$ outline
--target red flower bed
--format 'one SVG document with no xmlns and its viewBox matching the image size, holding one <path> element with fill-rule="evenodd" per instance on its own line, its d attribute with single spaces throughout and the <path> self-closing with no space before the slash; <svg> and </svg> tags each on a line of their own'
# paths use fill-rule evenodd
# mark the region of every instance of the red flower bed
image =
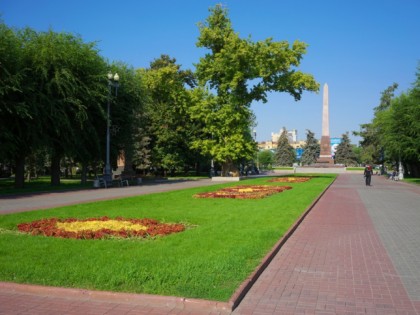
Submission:
<svg viewBox="0 0 420 315">
<path fill-rule="evenodd" d="M 127 219 L 119 217 L 112 219 L 105 216 L 100 218 L 92 218 L 81 220 L 73 218 L 65 219 L 61 219 L 53 218 L 34 221 L 27 223 L 22 223 L 18 225 L 18 230 L 33 235 L 40 235 L 64 238 L 87 239 L 97 239 L 108 238 L 112 236 L 125 238 L 136 237 L 151 237 L 161 235 L 161 236 L 184 231 L 186 226 L 179 224 L 168 224 L 160 223 L 153 219 L 143 218 L 145 219 Z M 94 229 L 79 229 L 76 231 L 67 230 L 61 226 L 77 222 L 80 227 L 84 223 L 98 226 Z M 108 223 L 105 221 L 117 221 L 117 225 L 123 227 L 117 229 L 101 228 L 101 222 Z M 124 228 L 124 223 L 132 228 Z M 140 227 L 138 230 L 134 227 Z"/>
<path fill-rule="evenodd" d="M 293 183 L 297 183 L 306 182 L 310 180 L 312 178 L 308 177 L 279 177 L 270 180 L 267 182 L 280 182 Z"/>
<path fill-rule="evenodd" d="M 200 193 L 193 196 L 199 198 L 222 198 L 245 199 L 258 199 L 263 198 L 267 196 L 287 190 L 292 189 L 292 187 L 286 186 L 280 186 L 258 185 L 241 185 L 237 186 L 224 188 L 213 192 Z"/>
</svg>

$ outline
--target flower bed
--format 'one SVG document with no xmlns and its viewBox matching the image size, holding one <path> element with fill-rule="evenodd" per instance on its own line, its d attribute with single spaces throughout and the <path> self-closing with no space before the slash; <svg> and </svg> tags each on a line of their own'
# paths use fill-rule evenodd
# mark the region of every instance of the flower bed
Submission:
<svg viewBox="0 0 420 315">
<path fill-rule="evenodd" d="M 63 219 L 52 218 L 39 220 L 28 223 L 22 223 L 18 225 L 18 230 L 33 235 L 40 235 L 64 238 L 87 239 L 100 239 L 112 237 L 130 238 L 131 237 L 139 237 L 143 238 L 161 235 L 161 236 L 184 231 L 186 226 L 179 224 L 168 224 L 160 223 L 156 220 L 146 218 L 142 219 L 127 219 L 119 217 L 112 219 L 105 216 L 100 218 L 92 218 L 81 220 L 73 218 Z"/>
<path fill-rule="evenodd" d="M 280 182 L 293 183 L 297 183 L 306 182 L 310 180 L 312 178 L 308 177 L 279 177 L 270 180 L 267 182 Z"/>
<path fill-rule="evenodd" d="M 213 192 L 200 193 L 193 196 L 199 198 L 222 198 L 245 199 L 258 199 L 263 198 L 267 196 L 287 190 L 292 189 L 292 187 L 286 186 L 280 186 L 258 185 L 241 185 L 237 186 L 224 188 Z"/>
</svg>

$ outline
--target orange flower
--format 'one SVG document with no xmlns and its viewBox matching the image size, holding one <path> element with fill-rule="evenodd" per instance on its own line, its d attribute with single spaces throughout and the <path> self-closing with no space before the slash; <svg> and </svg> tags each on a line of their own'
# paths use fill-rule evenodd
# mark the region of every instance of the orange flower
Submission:
<svg viewBox="0 0 420 315">
<path fill-rule="evenodd" d="M 181 224 L 168 224 L 160 223 L 155 220 L 146 218 L 142 219 L 127 219 L 119 217 L 112 219 L 105 216 L 100 218 L 92 218 L 81 220 L 73 218 L 63 219 L 52 218 L 39 220 L 28 223 L 22 223 L 18 225 L 18 230 L 33 235 L 41 235 L 65 238 L 88 239 L 97 239 L 108 238 L 112 236 L 125 238 L 132 237 L 145 237 L 150 236 L 165 235 L 173 233 L 181 232 L 185 230 L 185 226 Z"/>
<path fill-rule="evenodd" d="M 269 180 L 268 182 L 279 182 L 296 183 L 306 182 L 308 181 L 312 178 L 309 177 L 280 177 Z"/>
<path fill-rule="evenodd" d="M 214 192 L 200 193 L 193 196 L 199 198 L 221 198 L 244 199 L 258 199 L 263 198 L 270 195 L 281 192 L 285 190 L 292 189 L 292 187 L 286 186 L 280 186 L 258 185 L 240 185 L 236 186 L 224 188 Z"/>
</svg>

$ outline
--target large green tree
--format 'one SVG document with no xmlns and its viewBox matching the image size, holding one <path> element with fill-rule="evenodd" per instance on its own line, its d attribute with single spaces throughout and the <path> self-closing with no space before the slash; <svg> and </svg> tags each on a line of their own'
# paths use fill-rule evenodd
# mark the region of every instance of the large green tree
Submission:
<svg viewBox="0 0 420 315">
<path fill-rule="evenodd" d="M 315 138 L 313 131 L 307 130 L 307 134 L 306 141 L 305 145 L 303 147 L 303 151 L 301 159 L 301 164 L 304 165 L 310 165 L 316 162 L 319 156 L 320 152 L 320 146 L 319 142 Z"/>
<path fill-rule="evenodd" d="M 293 164 L 296 160 L 296 153 L 294 149 L 290 144 L 288 139 L 287 132 L 285 128 L 283 128 L 283 131 L 278 140 L 277 148 L 275 154 L 275 159 L 278 165 L 285 166 L 292 166 Z"/>
<path fill-rule="evenodd" d="M 415 85 L 414 89 L 397 97 L 392 100 L 391 105 L 388 109 L 383 111 L 376 116 L 374 122 L 382 130 L 380 141 L 381 145 L 384 149 L 384 153 L 387 158 L 394 163 L 401 161 L 404 165 L 406 170 L 412 175 L 416 177 L 420 176 L 420 96 Z M 420 84 L 419 77 L 417 84 Z"/>
<path fill-rule="evenodd" d="M 2 88 L 0 116 L 2 138 L 2 143 L 7 149 L 5 154 L 16 166 L 15 187 L 23 187 L 25 158 L 41 149 L 47 148 L 51 158 L 52 185 L 60 184 L 60 160 L 66 155 L 77 155 L 85 150 L 94 150 L 98 141 L 96 137 L 96 125 L 92 125 L 96 118 L 103 119 L 103 106 L 106 94 L 106 63 L 99 55 L 94 43 L 84 43 L 80 37 L 65 33 L 56 33 L 51 30 L 47 32 L 36 32 L 28 28 L 21 30 L 10 30 L 2 24 L 0 32 L 10 52 L 14 51 L 15 55 L 11 55 L 0 49 L 2 55 L 1 65 L 8 77 L 8 83 Z"/>
<path fill-rule="evenodd" d="M 188 111 L 188 107 L 191 103 L 191 94 L 189 89 L 195 86 L 193 73 L 189 70 L 181 70 L 181 66 L 176 63 L 176 60 L 166 55 L 163 55 L 151 63 L 150 68 L 145 71 L 144 75 L 149 97 L 146 108 L 146 118 L 148 121 L 148 134 L 150 138 L 151 156 L 154 166 L 165 172 L 169 170 L 173 171 L 184 166 L 186 164 L 191 152 L 189 146 L 192 124 Z"/>
<path fill-rule="evenodd" d="M 335 163 L 338 164 L 343 164 L 347 166 L 353 166 L 357 165 L 357 158 L 354 152 L 353 147 L 351 144 L 350 139 L 348 133 L 346 133 L 342 135 L 342 139 L 341 143 L 337 146 L 337 149 L 335 155 Z"/>
<path fill-rule="evenodd" d="M 27 61 L 29 69 L 28 77 L 32 80 L 31 84 L 33 88 L 32 93 L 26 96 L 25 102 L 35 104 L 38 111 L 36 118 L 41 124 L 42 137 L 43 143 L 51 150 L 51 183 L 57 186 L 60 182 L 60 161 L 66 154 L 70 154 L 80 150 L 80 143 L 91 144 L 91 141 L 85 140 L 86 132 L 93 132 L 92 128 L 85 129 L 91 122 L 88 118 L 100 117 L 104 107 L 106 92 L 106 63 L 99 55 L 94 43 L 84 43 L 80 37 L 65 33 L 56 33 L 51 30 L 47 32 L 33 33 L 25 48 Z M 95 133 L 89 133 L 89 137 L 97 143 Z M 83 146 L 83 149 L 90 150 L 95 148 Z"/>
<path fill-rule="evenodd" d="M 380 127 L 373 119 L 371 122 L 360 125 L 361 128 L 359 132 L 354 132 L 354 134 L 362 137 L 362 141 L 360 143 L 362 150 L 361 156 L 362 162 L 370 164 L 383 164 L 384 160 L 384 151 L 380 140 L 382 132 Z M 388 110 L 391 105 L 391 102 L 395 92 L 398 87 L 398 83 L 394 83 L 386 89 L 381 93 L 380 101 L 378 106 L 374 108 L 374 115 L 375 117 L 382 112 Z"/>
<path fill-rule="evenodd" d="M 196 46 L 208 49 L 208 53 L 202 57 L 196 67 L 196 73 L 202 90 L 200 95 L 207 95 L 202 102 L 196 103 L 191 109 L 193 116 L 204 123 L 203 138 L 193 141 L 192 145 L 222 164 L 222 172 L 237 171 L 235 165 L 241 160 L 250 160 L 255 153 L 257 144 L 252 140 L 251 131 L 255 119 L 250 107 L 253 101 L 267 102 L 267 93 L 271 91 L 286 92 L 292 95 L 298 101 L 304 90 L 318 91 L 319 85 L 312 76 L 296 70 L 303 56 L 306 52 L 307 44 L 297 41 L 291 45 L 286 41 L 276 42 L 269 38 L 265 40 L 255 42 L 248 38 L 244 39 L 234 32 L 227 11 L 220 4 L 210 9 L 210 15 L 205 22 L 199 24 L 200 35 Z M 211 98 L 207 96 L 211 93 L 215 93 Z"/>
</svg>

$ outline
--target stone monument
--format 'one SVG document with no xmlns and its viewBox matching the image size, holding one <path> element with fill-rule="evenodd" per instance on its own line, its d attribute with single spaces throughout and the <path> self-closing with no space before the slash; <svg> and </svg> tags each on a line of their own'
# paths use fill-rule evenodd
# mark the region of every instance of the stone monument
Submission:
<svg viewBox="0 0 420 315">
<path fill-rule="evenodd" d="M 320 155 L 316 163 L 324 164 L 327 166 L 334 163 L 334 161 L 331 157 L 331 149 L 329 129 L 329 101 L 328 90 L 328 86 L 325 82 L 323 89 L 323 101 L 322 124 L 322 133 L 321 142 L 320 147 L 321 145 Z"/>
</svg>

